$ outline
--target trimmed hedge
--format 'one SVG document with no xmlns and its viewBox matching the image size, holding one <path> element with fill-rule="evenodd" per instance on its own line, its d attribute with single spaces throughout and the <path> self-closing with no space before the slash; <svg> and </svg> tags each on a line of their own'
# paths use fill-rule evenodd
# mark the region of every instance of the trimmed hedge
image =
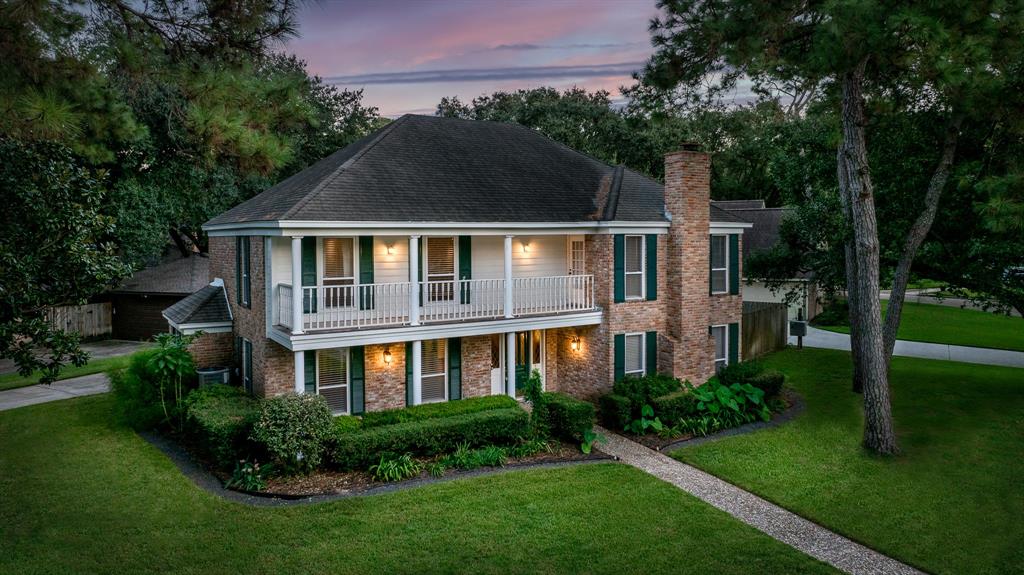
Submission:
<svg viewBox="0 0 1024 575">
<path fill-rule="evenodd" d="M 248 437 L 259 412 L 259 404 L 238 388 L 224 385 L 214 385 L 195 390 L 188 395 L 185 402 L 186 415 L 185 430 L 191 440 L 221 468 L 230 469 L 239 459 L 243 459 L 253 449 Z"/>
<path fill-rule="evenodd" d="M 655 416 L 659 418 L 662 423 L 670 426 L 674 425 L 680 421 L 697 413 L 697 405 L 698 401 L 691 393 L 686 390 L 682 390 L 659 397 L 653 399 L 651 405 L 654 410 Z"/>
<path fill-rule="evenodd" d="M 627 397 L 613 393 L 609 393 L 598 398 L 600 418 L 603 425 L 611 429 L 622 430 L 632 422 L 632 414 L 631 401 Z"/>
<path fill-rule="evenodd" d="M 327 455 L 331 465 L 342 470 L 366 469 L 371 465 L 378 462 L 382 453 L 389 452 L 429 456 L 452 451 L 459 443 L 466 443 L 471 447 L 486 445 L 512 445 L 527 434 L 529 427 L 529 415 L 517 406 L 503 409 L 492 409 L 459 415 L 373 427 L 336 435 Z"/>
<path fill-rule="evenodd" d="M 555 437 L 568 441 L 578 442 L 582 441 L 584 432 L 592 429 L 595 417 L 595 408 L 591 403 L 574 398 L 562 393 L 552 392 L 545 392 L 543 395 L 549 432 Z"/>
<path fill-rule="evenodd" d="M 719 382 L 727 387 L 735 383 L 743 384 L 748 382 L 753 378 L 764 372 L 765 368 L 760 362 L 752 360 L 735 363 L 732 363 L 723 368 L 717 375 Z"/>
<path fill-rule="evenodd" d="M 495 395 L 436 403 L 425 404 L 404 408 L 364 413 L 362 420 L 362 428 L 368 428 L 461 415 L 497 409 L 506 409 L 517 406 L 517 401 L 506 395 Z"/>
<path fill-rule="evenodd" d="M 251 439 L 273 457 L 276 467 L 284 473 L 305 472 L 318 468 L 333 436 L 334 422 L 326 401 L 321 395 L 288 393 L 264 399 L 258 403 L 260 408 L 251 433 Z"/>
<path fill-rule="evenodd" d="M 333 423 L 333 432 L 336 434 L 343 434 L 358 431 L 364 427 L 363 422 L 359 417 L 353 416 L 335 416 Z"/>
<path fill-rule="evenodd" d="M 633 419 L 639 418 L 641 410 L 644 404 L 649 404 L 653 398 L 663 396 L 682 389 L 682 382 L 670 376 L 659 374 L 652 374 L 641 377 L 628 377 L 613 384 L 613 393 L 630 399 L 633 412 Z"/>
<path fill-rule="evenodd" d="M 764 391 L 766 399 L 778 396 L 785 382 L 785 376 L 782 372 L 775 370 L 766 370 L 750 379 L 749 378 L 748 383 Z"/>
</svg>

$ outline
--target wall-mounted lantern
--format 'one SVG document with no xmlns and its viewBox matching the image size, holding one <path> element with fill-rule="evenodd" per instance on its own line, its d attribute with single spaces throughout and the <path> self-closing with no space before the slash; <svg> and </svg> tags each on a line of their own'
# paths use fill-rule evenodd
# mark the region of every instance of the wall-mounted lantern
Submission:
<svg viewBox="0 0 1024 575">
<path fill-rule="evenodd" d="M 386 365 L 390 366 L 393 360 L 392 355 L 389 348 L 383 352 L 383 360 Z"/>
<path fill-rule="evenodd" d="M 571 338 L 570 345 L 571 349 L 575 352 L 579 352 L 581 348 L 581 340 L 578 335 Z"/>
</svg>

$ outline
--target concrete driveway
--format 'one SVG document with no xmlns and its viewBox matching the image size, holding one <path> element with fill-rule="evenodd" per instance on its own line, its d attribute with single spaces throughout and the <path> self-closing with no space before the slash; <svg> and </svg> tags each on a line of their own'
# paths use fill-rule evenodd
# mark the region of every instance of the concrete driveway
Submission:
<svg viewBox="0 0 1024 575">
<path fill-rule="evenodd" d="M 110 381 L 105 373 L 95 374 L 57 381 L 49 385 L 40 384 L 8 390 L 0 391 L 0 411 L 59 400 L 85 396 L 108 392 L 110 388 Z"/>
</svg>

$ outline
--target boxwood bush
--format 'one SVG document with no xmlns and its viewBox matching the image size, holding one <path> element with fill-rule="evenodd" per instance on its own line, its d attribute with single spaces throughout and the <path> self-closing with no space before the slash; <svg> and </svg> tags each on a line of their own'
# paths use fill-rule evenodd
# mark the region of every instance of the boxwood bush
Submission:
<svg viewBox="0 0 1024 575">
<path fill-rule="evenodd" d="M 592 429 L 595 417 L 595 408 L 591 403 L 574 398 L 562 393 L 552 392 L 544 392 L 543 397 L 547 422 L 547 427 L 552 436 L 568 441 L 575 442 L 583 441 L 583 433 Z"/>
<path fill-rule="evenodd" d="M 691 393 L 686 390 L 681 390 L 660 397 L 654 398 L 651 404 L 654 410 L 655 415 L 660 419 L 662 423 L 670 426 L 674 425 L 683 419 L 692 416 L 698 412 L 697 406 L 698 402 L 697 398 Z"/>
<path fill-rule="evenodd" d="M 460 415 L 496 409 L 505 409 L 518 406 L 516 400 L 505 395 L 488 396 L 436 403 L 425 404 L 399 409 L 395 409 L 365 413 L 362 418 L 362 427 L 367 428 Z"/>
<path fill-rule="evenodd" d="M 733 384 L 750 384 L 764 391 L 766 397 L 776 397 L 780 392 L 785 380 L 785 375 L 776 370 L 768 370 L 758 361 L 745 361 L 726 366 L 718 375 L 719 382 L 727 387 Z"/>
<path fill-rule="evenodd" d="M 230 469 L 238 460 L 247 458 L 252 454 L 253 448 L 249 436 L 259 412 L 258 402 L 247 395 L 239 388 L 223 385 L 214 385 L 193 390 L 188 396 L 185 402 L 186 407 L 185 432 L 191 441 L 221 468 Z"/>
<path fill-rule="evenodd" d="M 266 399 L 260 401 L 260 411 L 252 429 L 251 438 L 273 458 L 276 466 L 285 473 L 311 471 L 319 466 L 329 441 L 333 436 L 334 423 L 325 399 L 319 395 L 290 393 Z"/>
<path fill-rule="evenodd" d="M 778 396 L 785 382 L 785 375 L 781 372 L 777 370 L 766 370 L 761 373 L 749 379 L 748 383 L 764 391 L 766 399 Z"/>
<path fill-rule="evenodd" d="M 378 462 L 384 453 L 410 453 L 417 455 L 429 456 L 453 451 L 462 442 L 471 447 L 486 445 L 513 445 L 529 432 L 529 416 L 519 406 L 501 409 L 492 409 L 459 415 L 377 426 L 335 435 L 328 457 L 330 464 L 339 470 L 350 470 L 365 469 Z"/>
<path fill-rule="evenodd" d="M 621 430 L 627 427 L 633 421 L 641 418 L 641 411 L 646 404 L 654 407 L 655 399 L 680 391 L 683 385 L 680 380 L 670 376 L 659 374 L 652 374 L 641 377 L 628 377 L 614 384 L 612 393 L 604 395 L 598 399 L 602 423 L 614 429 Z M 655 415 L 661 416 L 655 407 Z"/>
<path fill-rule="evenodd" d="M 603 425 L 609 429 L 622 430 L 633 421 L 631 402 L 627 397 L 613 393 L 609 393 L 599 397 L 598 402 L 600 418 Z"/>
</svg>

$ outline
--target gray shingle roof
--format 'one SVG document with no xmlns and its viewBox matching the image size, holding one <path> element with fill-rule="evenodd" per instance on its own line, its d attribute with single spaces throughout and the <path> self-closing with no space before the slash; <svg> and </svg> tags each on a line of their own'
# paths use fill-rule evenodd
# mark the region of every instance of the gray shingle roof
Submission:
<svg viewBox="0 0 1024 575">
<path fill-rule="evenodd" d="M 231 315 L 223 285 L 210 284 L 181 300 L 163 311 L 164 317 L 178 325 L 186 324 L 232 322 Z"/>
<path fill-rule="evenodd" d="M 717 202 L 712 202 L 710 209 L 710 213 L 709 217 L 711 222 L 731 222 L 750 223 L 749 221 L 730 211 L 725 210 L 717 206 Z"/>
<path fill-rule="evenodd" d="M 713 204 L 723 209 L 728 210 L 757 209 L 762 209 L 766 208 L 764 199 L 758 199 L 754 200 L 723 200 L 713 201 Z"/>
<path fill-rule="evenodd" d="M 116 293 L 137 293 L 183 295 L 194 293 L 208 283 L 209 265 L 209 259 L 198 255 L 183 258 L 175 249 L 165 261 L 158 265 L 145 268 L 135 273 L 120 286 L 112 291 Z"/>
<path fill-rule="evenodd" d="M 424 116 L 406 115 L 213 219 L 207 225 L 283 220 L 305 221 L 484 222 L 572 222 L 606 220 L 633 221 L 665 221 L 662 184 L 626 168 L 614 167 L 567 147 L 531 129 L 515 124 Z"/>
</svg>

